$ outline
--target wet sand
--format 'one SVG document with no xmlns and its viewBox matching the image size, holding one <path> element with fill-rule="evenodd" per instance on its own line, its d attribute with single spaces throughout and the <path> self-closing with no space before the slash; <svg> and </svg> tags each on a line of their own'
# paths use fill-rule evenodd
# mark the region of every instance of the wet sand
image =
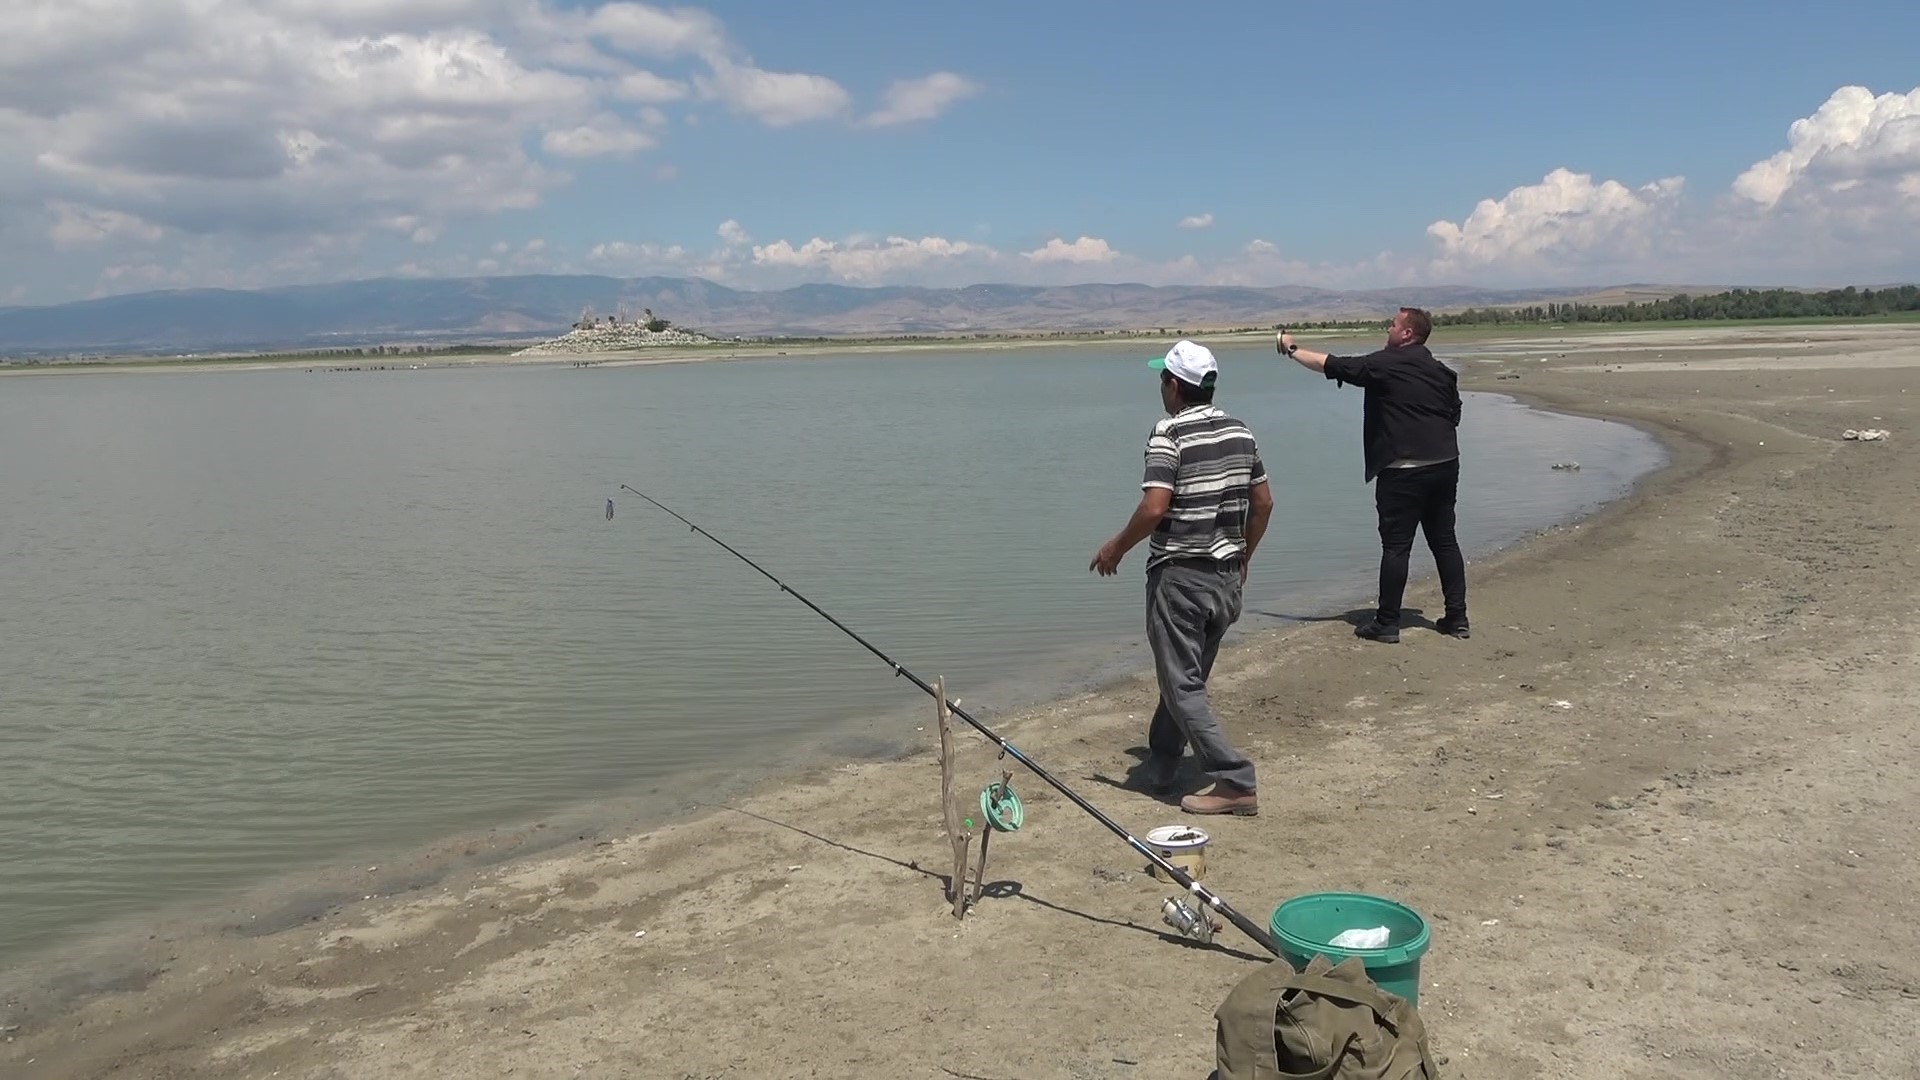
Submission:
<svg viewBox="0 0 1920 1080">
<path fill-rule="evenodd" d="M 1471 569 L 1472 641 L 1411 628 L 1397 647 L 1356 641 L 1344 617 L 1245 636 L 1216 669 L 1216 705 L 1263 771 L 1261 817 L 1209 820 L 1208 884 L 1259 923 L 1285 897 L 1326 888 L 1387 893 L 1432 921 L 1420 1006 L 1448 1075 L 1462 1078 L 1903 1075 L 1912 1063 L 1897 1034 L 1920 1005 L 1920 735 L 1911 719 L 1920 652 L 1901 622 L 1915 603 L 1920 517 L 1920 327 L 1502 338 L 1488 360 L 1469 359 L 1466 385 L 1643 425 L 1668 441 L 1675 462 L 1627 501 Z M 852 763 L 779 778 L 662 828 L 590 838 L 322 913 L 285 929 L 159 934 L 95 973 L 113 987 L 65 1002 L 25 989 L 0 1001 L 0 1073 L 10 1077 L 843 1077 L 1204 1078 L 1212 1067 L 1212 1008 L 1264 957 L 1231 927 L 1211 949 L 1174 938 L 1157 913 L 1167 894 L 1119 839 L 1015 765 L 1027 824 L 992 844 L 987 898 L 961 923 L 943 900 L 944 842 L 929 724 L 927 753 L 909 761 Z M 1000 728 L 1029 754 L 1137 834 L 1183 815 L 1130 785 L 1154 692 L 1143 677 L 1028 712 Z M 962 792 L 998 775 L 991 746 L 966 734 Z M 1439 600 L 1429 575 L 1408 596 L 1430 618 Z M 1844 442 L 1843 430 L 1888 428 L 1888 442 Z M 242 929 L 274 911 L 240 907 L 223 920 Z M 1354 559 L 1376 557 L 1368 535 L 1354 538 Z"/>
</svg>

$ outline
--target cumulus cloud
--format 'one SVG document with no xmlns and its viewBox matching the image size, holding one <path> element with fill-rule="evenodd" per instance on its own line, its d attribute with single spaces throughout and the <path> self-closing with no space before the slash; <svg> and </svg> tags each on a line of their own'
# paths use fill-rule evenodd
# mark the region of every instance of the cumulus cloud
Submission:
<svg viewBox="0 0 1920 1080">
<path fill-rule="evenodd" d="M 1614 261 L 1643 256 L 1678 201 L 1685 181 L 1675 176 L 1632 188 L 1612 179 L 1595 183 L 1593 176 L 1558 167 L 1538 183 L 1514 188 L 1500 199 L 1483 199 L 1462 222 L 1436 221 L 1426 231 L 1440 249 L 1437 267 L 1450 271 L 1495 266 L 1510 269 L 1526 268 L 1552 273 L 1568 261 Z"/>
<path fill-rule="evenodd" d="M 831 118 L 845 113 L 851 102 L 851 95 L 835 81 L 823 75 L 770 71 L 718 58 L 713 65 L 710 75 L 696 77 L 695 84 L 703 98 L 721 102 L 738 114 L 749 116 L 770 127 L 784 127 Z"/>
<path fill-rule="evenodd" d="M 646 133 L 631 129 L 614 117 L 606 116 L 588 124 L 563 130 L 548 131 L 543 138 L 542 147 L 548 153 L 559 157 L 584 158 L 607 156 L 625 157 L 657 145 L 655 140 Z"/>
<path fill-rule="evenodd" d="M 1847 86 L 1835 91 L 1812 115 L 1795 121 L 1788 130 L 1788 147 L 1750 167 L 1733 182 L 1735 195 L 1770 209 L 1796 191 L 1824 186 L 1832 193 L 1843 193 L 1880 178 L 1897 191 L 1920 177 L 1920 87 L 1907 94 L 1888 93 L 1877 96 L 1861 86 Z"/>
<path fill-rule="evenodd" d="M 1103 263 L 1115 261 L 1120 255 L 1103 239 L 1083 236 L 1070 243 L 1058 237 L 1052 238 L 1042 248 L 1023 253 L 1023 257 L 1035 263 Z"/>
<path fill-rule="evenodd" d="M 1483 280 L 1636 280 L 1768 283 L 1908 276 L 1920 266 L 1920 91 L 1877 94 L 1861 86 L 1839 88 L 1813 112 L 1788 126 L 1785 147 L 1753 163 L 1722 192 L 1693 200 L 1679 176 L 1636 186 L 1563 169 L 1554 170 L 1542 182 L 1513 189 L 1501 198 L 1483 200 L 1463 221 L 1435 221 L 1427 231 L 1438 253 L 1419 273 L 1433 279 L 1476 273 Z"/>
<path fill-rule="evenodd" d="M 1048 246 L 1029 253 L 1005 253 L 987 244 L 940 235 L 860 235 L 757 241 L 739 221 L 730 218 L 716 227 L 714 247 L 702 253 L 646 239 L 603 242 L 592 249 L 586 261 L 595 269 L 632 274 L 669 273 L 694 275 L 747 288 L 780 287 L 806 282 L 833 282 L 853 285 L 908 284 L 935 287 L 967 285 L 990 281 L 1061 285 L 1100 282 L 1141 282 L 1156 284 L 1203 280 L 1210 268 L 1189 254 L 1164 260 L 1141 259 L 1120 253 L 1098 238 L 1082 237 L 1072 244 L 1057 238 Z M 1233 273 L 1250 272 L 1249 268 L 1236 266 Z"/>
<path fill-rule="evenodd" d="M 1180 220 L 1178 224 L 1179 228 L 1189 230 L 1203 230 L 1211 228 L 1214 223 L 1214 215 L 1210 212 L 1197 215 L 1189 216 Z"/>
<path fill-rule="evenodd" d="M 1251 255 L 1266 255 L 1275 253 L 1278 249 L 1276 245 L 1263 239 L 1254 239 L 1247 244 L 1244 249 L 1245 253 Z"/>
<path fill-rule="evenodd" d="M 8 32 L 0 37 L 0 224 L 47 222 L 29 231 L 45 253 L 64 254 L 76 271 L 118 284 L 150 279 L 132 245 L 159 245 L 167 259 L 210 275 L 224 254 L 237 279 L 266 285 L 290 265 L 275 252 L 306 251 L 301 274 L 349 276 L 373 267 L 353 262 L 371 250 L 352 243 L 316 244 L 316 236 L 432 243 L 476 219 L 540 207 L 584 168 L 616 168 L 670 136 L 675 112 L 709 100 L 773 128 L 855 116 L 852 95 L 828 74 L 765 69 L 738 47 L 719 18 L 697 7 L 561 0 L 5 0 Z M 876 116 L 932 115 L 973 86 L 948 72 L 895 84 Z M 184 263 L 187 243 L 222 244 Z M 402 217 L 415 223 L 403 232 L 382 224 Z M 648 168 L 663 180 L 676 174 L 665 165 Z"/>
<path fill-rule="evenodd" d="M 784 240 L 752 247 L 752 260 L 755 265 L 778 268 L 824 268 L 835 277 L 849 282 L 874 283 L 923 267 L 930 262 L 976 256 L 992 259 L 995 253 L 978 245 L 934 236 L 913 239 L 891 235 L 882 241 L 851 240 L 843 243 L 816 237 L 797 247 Z"/>
<path fill-rule="evenodd" d="M 678 80 L 667 78 L 650 71 L 639 70 L 626 73 L 618 79 L 613 92 L 614 96 L 624 101 L 656 105 L 675 102 L 685 99 L 691 93 L 687 84 Z"/>
<path fill-rule="evenodd" d="M 684 55 L 715 56 L 726 50 L 727 40 L 723 24 L 709 13 L 693 8 L 666 9 L 640 3 L 616 2 L 601 5 L 586 18 L 592 34 L 619 50 L 666 58 Z"/>
<path fill-rule="evenodd" d="M 160 8 L 166 26 L 155 37 L 74 82 L 64 77 L 38 81 L 33 111 L 15 111 L 4 149 L 35 162 L 34 184 L 102 212 L 136 213 L 156 224 L 190 234 L 251 234 L 356 227 L 360 221 L 398 215 L 484 214 L 534 205 L 559 179 L 523 149 L 524 135 L 568 118 L 592 116 L 592 87 L 586 80 L 554 69 L 528 68 L 500 41 L 461 29 L 330 37 L 324 25 L 302 25 L 271 5 L 256 8 L 226 0 L 200 2 L 97 0 L 84 14 L 105 27 L 124 13 L 139 27 Z M 38 45 L 33 65 L 62 70 L 84 62 L 100 41 L 55 21 L 15 27 L 5 41 Z M 22 65 L 0 65 L 10 84 Z"/>
<path fill-rule="evenodd" d="M 614 241 L 597 244 L 588 253 L 587 260 L 594 268 L 632 274 L 642 274 L 684 269 L 691 255 L 683 246 Z"/>
<path fill-rule="evenodd" d="M 866 118 L 865 124 L 875 128 L 928 120 L 938 117 L 955 104 L 980 92 L 982 87 L 957 73 L 942 71 L 921 78 L 896 81 L 885 90 L 882 106 Z"/>
</svg>

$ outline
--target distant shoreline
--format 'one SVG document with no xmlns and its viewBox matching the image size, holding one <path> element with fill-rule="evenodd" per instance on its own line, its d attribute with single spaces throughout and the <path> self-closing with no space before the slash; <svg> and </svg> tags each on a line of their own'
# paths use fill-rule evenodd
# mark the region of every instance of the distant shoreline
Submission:
<svg viewBox="0 0 1920 1080">
<path fill-rule="evenodd" d="M 523 356 L 513 354 L 538 342 L 491 345 L 448 345 L 435 351 L 359 356 L 277 351 L 181 357 L 127 356 L 94 360 L 0 361 L 0 376 L 153 373 L 201 373 L 219 371 L 308 370 L 319 373 L 453 369 L 479 367 L 624 367 L 703 362 L 882 353 L 963 352 L 1013 348 L 1109 346 L 1123 348 L 1189 338 L 1209 343 L 1270 342 L 1274 330 L 1234 328 L 1221 330 L 1181 329 L 1164 334 L 1139 331 L 1031 331 L 949 338 L 923 335 L 777 339 L 678 346 L 661 346 L 595 353 L 558 353 Z M 1541 340 L 1627 333 L 1684 334 L 1801 327 L 1824 330 L 1912 324 L 1912 317 L 1832 317 L 1627 323 L 1489 324 L 1436 328 L 1435 343 L 1441 353 L 1452 343 Z M 1353 339 L 1373 332 L 1365 327 L 1296 330 L 1302 339 Z"/>
<path fill-rule="evenodd" d="M 754 341 L 636 348 L 618 351 L 513 355 L 533 343 L 480 347 L 453 346 L 444 351 L 361 356 L 274 352 L 197 357 L 118 357 L 88 361 L 14 362 L 0 365 L 0 375 L 27 375 L 282 370 L 312 370 L 316 372 L 385 371 L 507 366 L 526 367 L 629 366 L 851 354 L 932 352 L 972 352 L 1006 348 L 1116 346 L 1175 339 L 1171 336 L 1127 332 L 1072 334 L 1037 331 L 1000 337 L 875 337 Z M 1271 339 L 1272 331 L 1231 331 L 1220 333 L 1193 332 L 1190 336 L 1211 341 L 1251 341 Z M 1342 332 L 1325 331 L 1328 337 Z"/>
</svg>

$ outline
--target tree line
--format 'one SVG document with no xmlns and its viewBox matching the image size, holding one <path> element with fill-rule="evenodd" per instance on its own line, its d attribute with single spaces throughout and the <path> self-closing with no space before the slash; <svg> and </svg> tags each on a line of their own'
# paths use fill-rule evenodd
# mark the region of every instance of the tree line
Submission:
<svg viewBox="0 0 1920 1080">
<path fill-rule="evenodd" d="M 1852 287 L 1816 292 L 1781 289 L 1760 290 L 1740 289 L 1698 297 L 1683 294 L 1660 300 L 1616 304 L 1554 303 L 1513 308 L 1471 308 L 1464 311 L 1434 314 L 1433 321 L 1439 326 L 1460 325 L 1546 323 L 1617 323 L 1838 317 L 1859 318 L 1920 311 L 1920 286 L 1906 285 L 1876 290 Z"/>
</svg>

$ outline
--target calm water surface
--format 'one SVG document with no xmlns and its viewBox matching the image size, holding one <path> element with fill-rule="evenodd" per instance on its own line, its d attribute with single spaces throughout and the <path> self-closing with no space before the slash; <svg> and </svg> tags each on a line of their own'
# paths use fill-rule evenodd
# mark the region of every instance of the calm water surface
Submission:
<svg viewBox="0 0 1920 1080">
<path fill-rule="evenodd" d="M 1110 580 L 1087 573 L 1087 561 L 1137 501 L 1143 442 L 1159 412 L 1154 376 L 1127 350 L 1037 349 L 622 368 L 492 368 L 335 374 L 294 371 L 11 378 L 0 387 L 0 631 L 0 965 L 72 940 L 89 927 L 179 902 L 211 899 L 274 874 L 649 789 L 684 795 L 694 776 L 769 769 L 850 730 L 904 745 L 923 718 L 924 698 L 844 636 L 708 541 L 618 489 L 623 482 L 656 496 L 758 561 L 927 679 L 940 674 L 983 715 L 1081 686 L 1100 671 L 1141 667 L 1141 550 Z M 1377 546 L 1359 450 L 1360 397 L 1255 347 L 1223 350 L 1222 404 L 1252 424 L 1273 474 L 1278 507 L 1252 581 L 1249 609 L 1312 615 L 1368 601 Z M 1539 413 L 1500 397 L 1470 396 L 1464 428 L 1463 541 L 1480 554 L 1613 498 L 1664 458 L 1654 441 L 1624 426 Z M 1240 632 L 1277 624 L 1251 615 Z"/>
</svg>

